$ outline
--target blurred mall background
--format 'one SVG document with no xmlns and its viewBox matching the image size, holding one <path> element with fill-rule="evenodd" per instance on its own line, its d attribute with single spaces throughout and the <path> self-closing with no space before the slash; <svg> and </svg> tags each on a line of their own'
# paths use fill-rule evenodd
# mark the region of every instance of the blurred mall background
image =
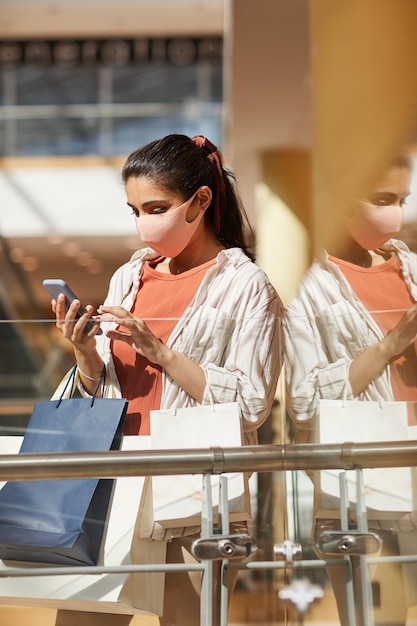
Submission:
<svg viewBox="0 0 417 626">
<path fill-rule="evenodd" d="M 13 399 L 48 394 L 68 364 L 50 323 L 32 324 L 28 321 L 50 319 L 49 297 L 41 285 L 44 278 L 64 277 L 83 301 L 97 305 L 103 300 L 110 275 L 139 245 L 119 174 L 125 157 L 136 147 L 171 132 L 206 135 L 221 148 L 229 164 L 237 170 L 250 215 L 255 222 L 254 192 L 261 154 L 278 146 L 295 151 L 293 157 L 304 169 L 310 140 L 308 3 L 304 0 L 260 4 L 254 14 L 251 2 L 240 2 L 238 13 L 232 3 L 217 0 L 149 0 L 127 0 L 116 3 L 110 0 L 37 2 L 6 0 L 1 4 L 0 93 L 0 213 L 1 259 L 0 304 L 4 320 L 27 319 L 27 325 L 2 324 L 6 343 L 2 351 L 0 397 Z M 264 97 L 266 82 L 273 71 L 275 78 Z M 271 9 L 278 19 L 271 22 Z"/>
<path fill-rule="evenodd" d="M 274 168 L 277 155 L 289 178 L 298 184 L 286 185 L 296 206 L 307 215 L 310 141 L 309 28 L 308 1 L 300 0 L 255 3 L 217 0 L 138 0 L 3 0 L 0 11 L 0 434 L 22 434 L 36 400 L 48 398 L 73 360 L 54 325 L 49 296 L 41 285 L 44 278 L 64 278 L 84 303 L 101 304 L 112 272 L 140 246 L 119 174 L 125 158 L 134 149 L 167 133 L 204 134 L 223 151 L 226 162 L 237 171 L 241 191 L 254 227 L 257 221 L 256 194 L 269 194 L 267 186 L 259 186 L 264 168 Z M 258 480 L 259 544 L 273 549 L 271 475 Z M 235 621 L 276 615 L 277 599 L 261 584 L 249 604 L 239 606 Z M 283 202 L 282 234 L 272 240 L 276 251 L 278 239 L 289 240 L 288 230 L 302 243 L 293 270 L 300 276 L 308 258 L 306 233 L 297 234 L 296 220 Z M 54 613 L 5 608 L 0 606 L 0 623 L 52 623 Z M 291 276 L 278 270 L 286 251 L 273 259 L 273 282 L 291 285 Z M 270 443 L 277 435 L 273 419 L 261 436 Z M 259 228 L 258 257 L 270 244 L 263 246 Z"/>
<path fill-rule="evenodd" d="M 400 145 L 415 146 L 415 113 L 417 40 L 415 36 L 416 2 L 406 0 L 152 0 L 0 0 L 0 433 L 21 432 L 37 398 L 48 398 L 73 359 L 54 329 L 48 295 L 41 284 L 44 278 L 64 278 L 85 303 L 101 304 L 111 274 L 139 245 L 119 174 L 125 157 L 138 146 L 169 133 L 205 134 L 222 150 L 227 163 L 236 171 L 240 189 L 256 232 L 258 263 L 267 271 L 285 303 L 291 297 L 315 250 L 338 232 L 338 224 L 352 197 L 364 190 L 389 154 Z M 258 530 L 266 545 L 289 530 L 282 492 L 278 487 L 271 502 L 270 476 L 260 490 Z M 284 411 L 280 410 L 281 394 L 277 389 L 277 412 L 263 436 L 263 442 L 285 441 Z M 413 245 L 417 206 L 413 197 L 407 207 L 407 236 Z M 261 615 L 271 614 L 270 600 L 266 600 Z M 302 516 L 296 523 L 309 530 Z"/>
</svg>

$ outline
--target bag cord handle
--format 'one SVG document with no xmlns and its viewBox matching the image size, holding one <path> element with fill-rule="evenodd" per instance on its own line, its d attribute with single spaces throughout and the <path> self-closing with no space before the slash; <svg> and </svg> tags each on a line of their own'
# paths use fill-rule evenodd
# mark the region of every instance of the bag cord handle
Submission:
<svg viewBox="0 0 417 626">
<path fill-rule="evenodd" d="M 69 384 L 71 383 L 70 396 L 71 397 L 73 396 L 75 383 L 75 377 L 77 369 L 77 363 L 75 363 L 70 374 L 63 390 L 57 404 L 57 408 L 59 407 L 62 401 Z M 99 389 L 102 383 L 102 397 L 104 397 L 105 390 L 106 372 L 106 366 L 103 364 L 102 372 L 92 396 L 91 402 L 91 406 L 93 406 Z"/>
</svg>

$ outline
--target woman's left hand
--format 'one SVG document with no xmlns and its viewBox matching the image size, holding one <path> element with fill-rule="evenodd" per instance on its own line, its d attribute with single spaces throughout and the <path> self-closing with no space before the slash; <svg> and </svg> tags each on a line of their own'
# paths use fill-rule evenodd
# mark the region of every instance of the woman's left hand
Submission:
<svg viewBox="0 0 417 626">
<path fill-rule="evenodd" d="M 152 363 L 159 365 L 183 390 L 198 402 L 202 402 L 206 385 L 206 379 L 204 370 L 190 358 L 166 346 L 151 332 L 143 320 L 133 315 L 123 307 L 102 305 L 98 309 L 98 315 L 93 318 L 100 322 L 114 322 L 121 327 L 114 330 L 107 330 L 106 334 L 110 339 L 123 341 L 131 345 L 133 349 Z"/>
<path fill-rule="evenodd" d="M 123 341 L 131 345 L 134 350 L 154 364 L 162 364 L 164 354 L 168 349 L 149 329 L 144 321 L 140 318 L 133 315 L 128 311 L 122 307 L 116 306 L 102 306 L 98 307 L 98 315 L 94 317 L 98 321 L 103 322 L 110 321 L 116 323 L 122 327 L 114 330 L 109 330 L 105 333 L 110 339 Z"/>
</svg>

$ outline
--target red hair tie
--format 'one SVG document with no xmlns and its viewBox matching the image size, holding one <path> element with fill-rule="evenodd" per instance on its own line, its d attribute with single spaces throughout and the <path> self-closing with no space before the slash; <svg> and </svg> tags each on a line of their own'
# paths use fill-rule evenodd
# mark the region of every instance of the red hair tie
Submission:
<svg viewBox="0 0 417 626">
<path fill-rule="evenodd" d="M 216 183 L 217 181 L 216 197 L 214 209 L 214 222 L 216 235 L 220 233 L 221 220 L 223 215 L 225 206 L 226 194 L 223 169 L 217 147 L 205 137 L 200 135 L 192 138 L 192 140 L 197 146 L 202 148 L 206 153 L 208 158 L 214 167 Z"/>
</svg>

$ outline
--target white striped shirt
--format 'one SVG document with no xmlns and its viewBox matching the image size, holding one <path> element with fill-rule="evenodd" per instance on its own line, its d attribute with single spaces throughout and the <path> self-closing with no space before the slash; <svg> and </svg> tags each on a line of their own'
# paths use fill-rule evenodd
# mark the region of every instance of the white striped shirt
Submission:
<svg viewBox="0 0 417 626">
<path fill-rule="evenodd" d="M 287 391 L 287 406 L 290 417 L 302 428 L 309 429 L 317 412 L 319 399 L 354 399 L 348 376 L 351 362 L 368 347 L 383 338 L 380 328 L 355 294 L 337 265 L 329 260 L 325 253 L 323 259 L 315 261 L 304 278 L 296 294 L 287 307 L 283 327 L 286 358 L 285 372 Z M 398 255 L 402 274 L 413 298 L 417 301 L 417 256 L 400 240 L 391 240 L 383 248 Z M 367 387 L 358 397 L 359 400 L 394 400 L 390 382 L 389 367 L 386 367 Z"/>
<path fill-rule="evenodd" d="M 187 356 L 201 366 L 205 371 L 207 382 L 202 404 L 210 404 L 212 397 L 216 403 L 238 402 L 243 418 L 244 440 L 246 444 L 257 444 L 256 431 L 269 414 L 274 397 L 283 357 L 283 350 L 281 338 L 281 325 L 283 306 L 274 288 L 263 271 L 259 268 L 238 248 L 224 249 L 218 254 L 216 264 L 208 270 L 193 299 L 176 325 L 167 343 L 169 347 Z M 128 263 L 119 268 L 112 277 L 105 304 L 131 309 L 137 294 L 144 263 L 157 255 L 147 247 L 135 253 Z M 163 372 L 163 389 L 160 408 L 195 406 L 197 402 Z M 97 337 L 97 347 L 107 368 L 108 376 L 106 380 L 114 386 L 114 396 L 121 396 L 110 348 L 110 341 L 104 333 Z M 109 323 L 106 330 L 116 326 Z"/>
</svg>

